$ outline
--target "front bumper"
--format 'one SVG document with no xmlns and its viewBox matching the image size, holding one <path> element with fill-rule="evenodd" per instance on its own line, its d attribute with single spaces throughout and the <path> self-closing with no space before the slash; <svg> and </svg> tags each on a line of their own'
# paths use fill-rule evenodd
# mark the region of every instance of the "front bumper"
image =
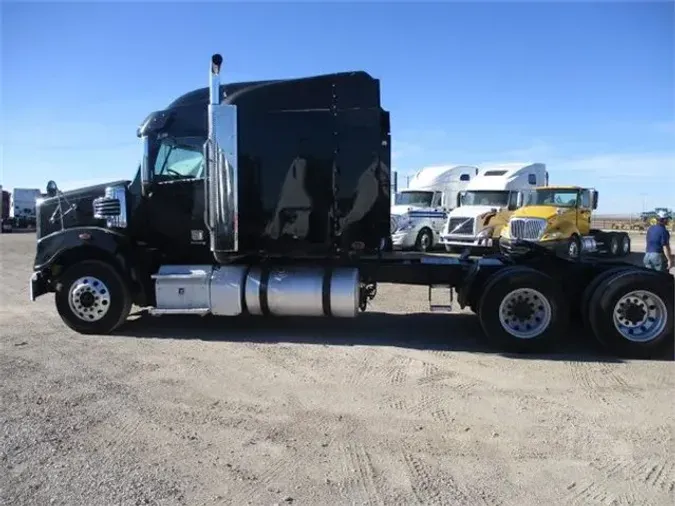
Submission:
<svg viewBox="0 0 675 506">
<path fill-rule="evenodd" d="M 40 272 L 34 272 L 31 276 L 29 283 L 30 300 L 34 301 L 40 296 L 45 294 L 49 292 L 49 287 L 47 281 L 44 277 Z"/>
<path fill-rule="evenodd" d="M 491 249 L 496 246 L 496 244 L 492 237 L 477 238 L 473 236 L 462 236 L 445 234 L 440 236 L 440 243 L 446 246 L 457 247 L 463 247 Z"/>
<path fill-rule="evenodd" d="M 519 244 L 520 241 L 516 239 L 501 237 L 499 241 L 499 246 L 502 251 L 511 254 L 523 254 L 531 251 L 526 244 Z M 531 241 L 540 246 L 548 249 L 558 254 L 565 253 L 567 245 L 567 239 L 560 239 L 558 240 L 536 241 Z"/>
<path fill-rule="evenodd" d="M 417 233 L 413 230 L 409 231 L 397 232 L 391 235 L 392 241 L 392 247 L 395 249 L 406 249 L 414 247 L 417 237 Z"/>
</svg>

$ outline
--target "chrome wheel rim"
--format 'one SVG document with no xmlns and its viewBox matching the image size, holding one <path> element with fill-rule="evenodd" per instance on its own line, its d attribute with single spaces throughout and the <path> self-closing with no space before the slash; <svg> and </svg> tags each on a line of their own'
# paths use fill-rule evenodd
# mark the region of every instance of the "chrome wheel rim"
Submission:
<svg viewBox="0 0 675 506">
<path fill-rule="evenodd" d="M 510 292 L 503 298 L 499 308 L 499 317 L 502 327 L 511 335 L 519 339 L 529 339 L 537 337 L 549 327 L 552 319 L 552 312 L 551 305 L 545 296 L 539 291 L 528 288 L 520 288 Z"/>
<path fill-rule="evenodd" d="M 90 322 L 96 322 L 103 318 L 109 310 L 111 301 L 109 290 L 105 284 L 100 280 L 94 277 L 86 276 L 78 279 L 71 285 L 68 297 L 69 307 L 73 314 L 83 321 Z"/>
<path fill-rule="evenodd" d="M 614 238 L 611 242 L 611 247 L 610 245 L 611 252 L 614 256 L 618 252 L 619 246 L 618 241 L 615 239 Z"/>
<path fill-rule="evenodd" d="M 427 233 L 423 233 L 421 237 L 420 244 L 421 249 L 425 251 L 427 250 L 430 245 L 430 238 L 428 234 Z"/>
<path fill-rule="evenodd" d="M 628 237 L 624 237 L 622 241 L 622 250 L 624 254 L 627 254 L 629 251 L 630 246 L 630 242 Z"/>
<path fill-rule="evenodd" d="M 666 327 L 668 315 L 666 304 L 657 294 L 644 290 L 636 290 L 624 295 L 614 306 L 613 315 L 613 324 L 622 337 L 632 342 L 645 343 L 654 340 Z"/>
<path fill-rule="evenodd" d="M 569 246 L 568 253 L 570 257 L 575 258 L 576 258 L 578 254 L 578 250 L 577 243 L 576 241 L 572 241 Z"/>
</svg>

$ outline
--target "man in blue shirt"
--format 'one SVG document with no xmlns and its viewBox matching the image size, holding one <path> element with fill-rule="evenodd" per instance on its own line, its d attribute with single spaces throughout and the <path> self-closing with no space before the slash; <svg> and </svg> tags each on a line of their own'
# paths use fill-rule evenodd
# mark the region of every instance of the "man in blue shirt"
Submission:
<svg viewBox="0 0 675 506">
<path fill-rule="evenodd" d="M 670 234 L 666 227 L 668 219 L 665 211 L 660 211 L 657 213 L 658 219 L 658 223 L 649 227 L 646 236 L 646 246 L 644 260 L 644 266 L 650 269 L 667 272 L 672 268 L 673 262 L 672 252 L 670 246 Z"/>
</svg>

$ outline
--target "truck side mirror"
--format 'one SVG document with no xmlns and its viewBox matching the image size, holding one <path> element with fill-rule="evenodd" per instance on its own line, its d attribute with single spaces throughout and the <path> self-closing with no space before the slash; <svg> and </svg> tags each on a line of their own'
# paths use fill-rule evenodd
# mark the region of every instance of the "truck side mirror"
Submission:
<svg viewBox="0 0 675 506">
<path fill-rule="evenodd" d="M 516 208 L 519 208 L 523 206 L 524 200 L 524 196 L 522 192 L 518 192 L 516 200 Z"/>
<path fill-rule="evenodd" d="M 595 210 L 597 209 L 598 201 L 598 192 L 594 190 L 592 192 L 592 209 Z"/>
<path fill-rule="evenodd" d="M 53 197 L 57 194 L 58 190 L 57 184 L 53 180 L 49 180 L 47 184 L 46 189 L 46 193 L 49 197 Z"/>
<path fill-rule="evenodd" d="M 464 199 L 464 192 L 460 192 L 457 194 L 456 201 L 456 207 L 460 207 L 461 206 Z"/>
<path fill-rule="evenodd" d="M 140 171 L 141 191 L 141 195 L 145 197 L 148 193 L 151 182 L 150 157 L 150 142 L 148 136 L 142 136 L 143 149 L 143 153 L 141 163 Z"/>
</svg>

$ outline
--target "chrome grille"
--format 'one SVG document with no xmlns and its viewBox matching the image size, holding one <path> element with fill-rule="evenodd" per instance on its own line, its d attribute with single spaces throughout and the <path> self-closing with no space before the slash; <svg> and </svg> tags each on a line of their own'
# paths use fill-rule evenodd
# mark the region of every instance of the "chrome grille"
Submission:
<svg viewBox="0 0 675 506">
<path fill-rule="evenodd" d="M 455 234 L 474 235 L 474 218 L 453 217 L 449 219 L 447 234 Z"/>
<path fill-rule="evenodd" d="M 515 239 L 538 240 L 543 234 L 546 228 L 546 220 L 533 218 L 512 218 L 510 222 L 510 236 Z"/>
</svg>

